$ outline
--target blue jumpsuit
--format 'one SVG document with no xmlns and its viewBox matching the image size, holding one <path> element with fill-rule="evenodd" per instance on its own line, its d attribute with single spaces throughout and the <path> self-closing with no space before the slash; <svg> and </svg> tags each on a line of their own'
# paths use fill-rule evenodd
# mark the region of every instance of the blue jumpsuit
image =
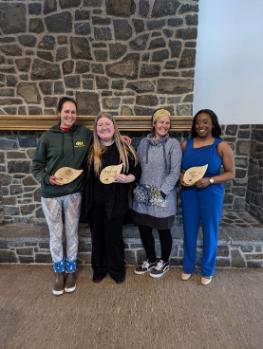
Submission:
<svg viewBox="0 0 263 349">
<path fill-rule="evenodd" d="M 191 274 L 195 268 L 198 231 L 201 224 L 203 233 L 203 253 L 201 261 L 201 276 L 213 276 L 215 272 L 216 257 L 217 249 L 217 244 L 219 233 L 219 229 L 222 213 L 224 194 L 224 184 L 213 184 L 203 188 L 198 188 L 194 186 L 190 187 L 183 187 L 182 192 L 183 223 L 184 227 L 184 252 L 183 269 L 185 273 Z M 182 169 L 186 170 L 191 167 L 198 166 L 209 165 L 204 177 L 211 177 L 219 175 L 221 171 L 222 160 L 217 151 L 217 145 L 222 142 L 222 139 L 216 138 L 213 144 L 197 148 L 193 148 L 193 139 L 188 141 L 182 159 Z"/>
</svg>

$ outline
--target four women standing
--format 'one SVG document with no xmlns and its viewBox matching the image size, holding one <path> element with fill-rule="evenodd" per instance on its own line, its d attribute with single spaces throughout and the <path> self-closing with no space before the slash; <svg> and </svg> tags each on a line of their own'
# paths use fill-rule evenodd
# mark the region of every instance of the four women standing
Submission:
<svg viewBox="0 0 263 349">
<path fill-rule="evenodd" d="M 92 256 L 93 282 L 100 282 L 108 273 L 118 284 L 125 280 L 124 248 L 122 236 L 122 229 L 129 206 L 129 195 L 130 183 L 137 181 L 137 185 L 134 190 L 133 211 L 134 222 L 138 224 L 141 240 L 146 253 L 146 259 L 135 270 L 136 275 L 149 272 L 150 276 L 158 278 L 164 275 L 169 269 L 169 259 L 172 247 L 171 229 L 176 211 L 176 191 L 175 186 L 179 178 L 181 163 L 181 149 L 178 141 L 169 136 L 170 123 L 170 113 L 164 109 L 159 109 L 154 114 L 152 120 L 152 133 L 142 140 L 138 148 L 139 166 L 134 149 L 122 140 L 115 121 L 110 114 L 102 113 L 97 116 L 94 125 L 94 137 L 88 158 L 88 174 L 86 184 L 91 211 L 89 215 L 92 238 Z M 83 177 L 81 176 L 63 186 L 53 174 L 62 167 L 81 169 L 87 161 L 87 155 L 91 140 L 91 134 L 88 129 L 75 125 L 77 114 L 77 105 L 73 99 L 65 97 L 60 100 L 58 107 L 59 124 L 53 127 L 42 136 L 33 159 L 33 174 L 41 183 L 43 211 L 49 228 L 51 253 L 55 275 L 53 294 L 58 295 L 64 292 L 73 292 L 76 287 L 76 267 L 78 244 L 78 225 L 80 213 L 82 183 Z M 186 281 L 191 277 L 195 267 L 197 236 L 200 224 L 203 229 L 203 254 L 201 262 L 201 283 L 206 285 L 211 282 L 215 269 L 217 243 L 223 204 L 224 188 L 222 183 L 232 178 L 234 169 L 233 154 L 229 145 L 220 138 L 221 130 L 215 113 L 207 108 L 199 111 L 194 117 L 192 129 L 192 138 L 183 144 L 182 173 L 181 177 L 184 232 L 184 255 L 182 279 Z M 187 186 L 183 179 L 183 173 L 190 167 L 208 165 L 205 176 L 191 186 Z M 161 258 L 157 259 L 152 228 L 158 229 L 161 248 Z M 119 169 L 107 183 L 101 177 L 102 170 L 111 171 L 117 165 Z M 63 229 L 66 237 L 66 253 L 63 252 Z"/>
</svg>

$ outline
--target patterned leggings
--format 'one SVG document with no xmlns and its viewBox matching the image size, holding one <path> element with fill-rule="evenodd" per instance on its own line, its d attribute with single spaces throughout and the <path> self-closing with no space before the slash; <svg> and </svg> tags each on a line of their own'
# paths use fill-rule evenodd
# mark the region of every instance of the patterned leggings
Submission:
<svg viewBox="0 0 263 349">
<path fill-rule="evenodd" d="M 78 229 L 80 213 L 81 199 L 81 192 L 53 198 L 41 198 L 42 206 L 45 217 L 48 225 L 50 237 L 50 250 L 53 262 L 54 263 L 60 262 L 64 260 L 63 245 L 63 229 L 65 230 L 66 244 L 66 257 L 67 261 L 76 261 L 78 248 Z"/>
</svg>

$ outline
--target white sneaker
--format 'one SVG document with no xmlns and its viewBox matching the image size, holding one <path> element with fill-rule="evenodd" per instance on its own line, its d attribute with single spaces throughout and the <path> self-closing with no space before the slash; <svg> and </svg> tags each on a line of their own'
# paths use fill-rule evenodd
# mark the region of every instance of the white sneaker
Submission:
<svg viewBox="0 0 263 349">
<path fill-rule="evenodd" d="M 134 269 L 135 274 L 140 275 L 144 274 L 151 271 L 156 265 L 156 262 L 149 262 L 149 260 L 144 260 L 142 264 L 137 266 L 135 270 Z"/>
<path fill-rule="evenodd" d="M 212 276 L 209 277 L 201 276 L 201 284 L 205 286 L 210 284 L 212 280 Z"/>
<path fill-rule="evenodd" d="M 181 280 L 186 281 L 187 281 L 191 278 L 192 274 L 188 273 L 186 273 L 182 272 L 181 275 Z"/>
</svg>

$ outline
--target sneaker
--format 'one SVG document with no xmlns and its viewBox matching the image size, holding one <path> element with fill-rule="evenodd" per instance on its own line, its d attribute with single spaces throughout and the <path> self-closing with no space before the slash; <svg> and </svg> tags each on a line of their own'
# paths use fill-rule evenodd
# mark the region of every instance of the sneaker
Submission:
<svg viewBox="0 0 263 349">
<path fill-rule="evenodd" d="M 137 266 L 135 270 L 134 269 L 135 274 L 140 275 L 144 274 L 151 271 L 153 267 L 154 268 L 156 266 L 156 262 L 149 262 L 149 260 L 145 260 L 141 265 Z"/>
<path fill-rule="evenodd" d="M 64 292 L 64 272 L 56 272 L 55 274 L 55 278 L 52 291 L 53 295 L 54 295 L 58 296 L 63 294 Z"/>
<path fill-rule="evenodd" d="M 201 276 L 201 284 L 205 286 L 210 284 L 212 280 L 212 276 L 209 277 Z"/>
<path fill-rule="evenodd" d="M 169 269 L 169 262 L 164 262 L 163 260 L 159 260 L 154 268 L 153 267 L 150 273 L 150 276 L 154 278 L 159 278 L 163 276 Z"/>
<path fill-rule="evenodd" d="M 187 281 L 191 278 L 192 274 L 190 273 L 186 273 L 182 272 L 181 275 L 181 280 L 186 281 Z"/>
<path fill-rule="evenodd" d="M 76 289 L 76 272 L 71 272 L 73 273 L 67 273 L 64 290 L 65 290 L 66 293 L 71 293 L 75 291 Z"/>
</svg>

